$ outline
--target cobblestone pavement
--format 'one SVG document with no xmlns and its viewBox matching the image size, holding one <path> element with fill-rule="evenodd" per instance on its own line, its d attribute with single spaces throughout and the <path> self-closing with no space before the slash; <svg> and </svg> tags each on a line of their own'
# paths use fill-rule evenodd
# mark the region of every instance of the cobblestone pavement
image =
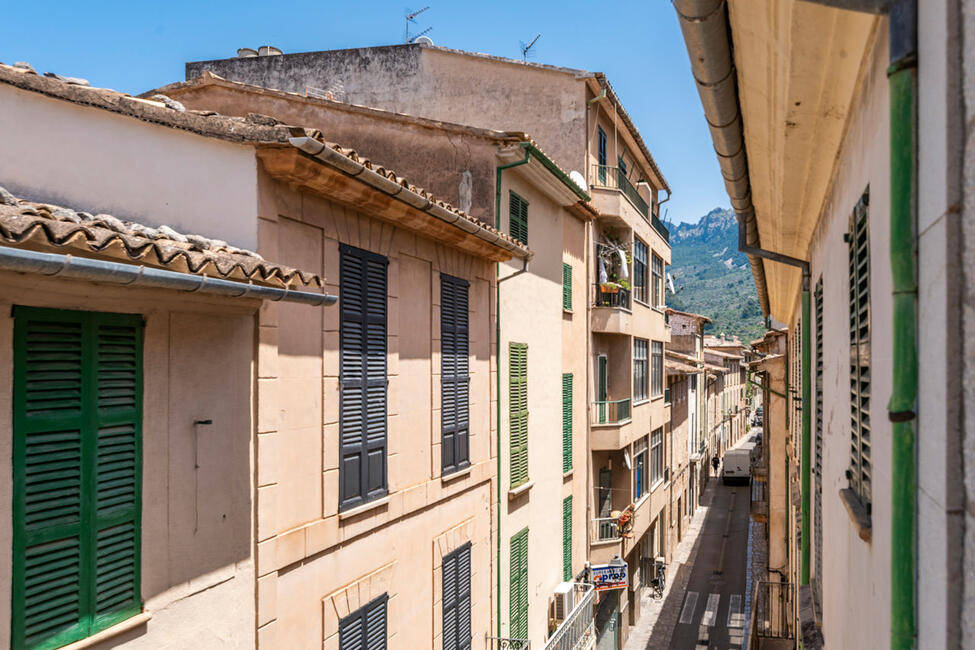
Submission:
<svg viewBox="0 0 975 650">
<path fill-rule="evenodd" d="M 674 629 L 679 619 L 684 593 L 691 574 L 692 560 L 696 552 L 700 533 L 713 497 L 717 478 L 711 477 L 701 500 L 702 505 L 696 511 L 688 528 L 688 532 L 677 546 L 672 562 L 667 568 L 667 584 L 662 598 L 658 599 L 653 598 L 651 588 L 641 589 L 640 621 L 630 631 L 624 650 L 664 650 L 670 647 L 670 640 Z"/>
</svg>

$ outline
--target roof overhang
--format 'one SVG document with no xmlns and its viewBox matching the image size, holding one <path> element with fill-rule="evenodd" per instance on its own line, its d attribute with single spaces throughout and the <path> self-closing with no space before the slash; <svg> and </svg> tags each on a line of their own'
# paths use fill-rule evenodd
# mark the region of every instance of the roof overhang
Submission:
<svg viewBox="0 0 975 650">
<path fill-rule="evenodd" d="M 826 201 L 856 91 L 881 18 L 794 0 L 750 0 L 728 4 L 752 198 L 762 249 L 808 260 L 810 243 Z M 790 322 L 802 276 L 799 269 L 763 259 L 771 315 L 782 322 Z"/>
<path fill-rule="evenodd" d="M 525 163 L 511 168 L 511 171 L 525 177 L 538 189 L 555 202 L 564 207 L 571 206 L 581 201 L 588 202 L 590 198 L 583 188 L 578 187 L 563 170 L 558 167 L 547 155 L 530 142 L 521 142 L 514 145 L 506 145 L 499 148 L 496 158 L 501 166 L 524 161 Z"/>
</svg>

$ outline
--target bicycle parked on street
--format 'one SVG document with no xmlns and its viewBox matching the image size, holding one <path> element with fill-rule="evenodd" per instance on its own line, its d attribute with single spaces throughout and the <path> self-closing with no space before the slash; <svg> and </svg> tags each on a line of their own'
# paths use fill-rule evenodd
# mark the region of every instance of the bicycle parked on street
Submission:
<svg viewBox="0 0 975 650">
<path fill-rule="evenodd" d="M 655 575 L 651 583 L 652 590 L 652 594 L 655 599 L 659 599 L 663 598 L 666 582 L 666 576 L 665 565 L 662 561 L 655 564 Z"/>
</svg>

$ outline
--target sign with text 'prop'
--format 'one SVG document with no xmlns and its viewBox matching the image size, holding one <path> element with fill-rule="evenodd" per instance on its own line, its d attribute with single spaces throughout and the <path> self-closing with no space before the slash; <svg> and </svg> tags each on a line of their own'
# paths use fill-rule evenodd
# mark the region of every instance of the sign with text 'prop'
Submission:
<svg viewBox="0 0 975 650">
<path fill-rule="evenodd" d="M 611 563 L 600 565 L 592 565 L 591 570 L 596 592 L 606 591 L 616 589 L 625 589 L 628 584 L 628 565 L 624 563 L 617 564 Z"/>
</svg>

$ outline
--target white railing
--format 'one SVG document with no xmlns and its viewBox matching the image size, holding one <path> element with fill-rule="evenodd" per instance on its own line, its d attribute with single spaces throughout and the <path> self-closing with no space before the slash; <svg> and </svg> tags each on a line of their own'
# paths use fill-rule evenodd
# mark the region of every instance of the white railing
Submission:
<svg viewBox="0 0 975 650">
<path fill-rule="evenodd" d="M 591 645 L 595 635 L 594 624 L 594 585 L 585 583 L 575 583 L 573 592 L 575 605 L 571 612 L 545 644 L 544 650 L 583 650 Z"/>
<path fill-rule="evenodd" d="M 614 541 L 619 539 L 619 518 L 610 517 L 608 518 L 599 518 L 593 519 L 594 537 L 598 542 L 609 541 Z"/>
</svg>

